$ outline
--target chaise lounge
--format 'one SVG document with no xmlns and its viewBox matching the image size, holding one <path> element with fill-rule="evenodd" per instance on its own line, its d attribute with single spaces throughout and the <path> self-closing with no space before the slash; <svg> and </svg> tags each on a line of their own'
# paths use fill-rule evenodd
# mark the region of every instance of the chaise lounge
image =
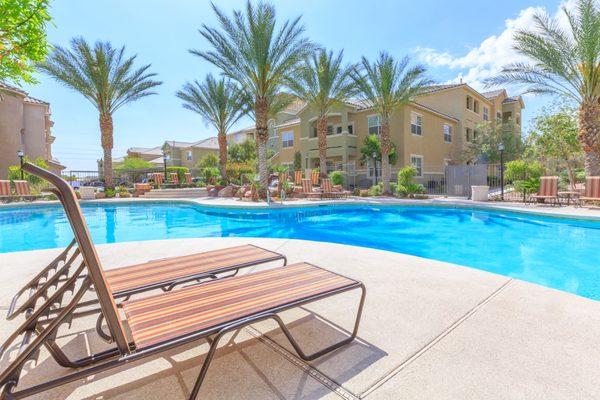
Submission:
<svg viewBox="0 0 600 400">
<path fill-rule="evenodd" d="M 550 204 L 555 205 L 559 205 L 558 188 L 558 176 L 545 176 L 540 178 L 540 188 L 538 194 L 532 195 L 529 200 L 540 200 L 545 204 L 547 200 L 551 202 Z"/>
<path fill-rule="evenodd" d="M 600 202 L 600 176 L 591 176 L 586 178 L 585 192 L 583 196 L 580 197 L 581 204 L 584 204 L 586 202 Z"/>
<path fill-rule="evenodd" d="M 121 306 L 125 315 L 121 316 L 113 297 L 110 285 L 103 270 L 74 192 L 67 182 L 45 170 L 27 163 L 24 169 L 49 181 L 57 187 L 57 192 L 73 230 L 83 261 L 69 277 L 61 281 L 56 290 L 34 311 L 26 314 L 25 320 L 0 348 L 0 357 L 20 337 L 19 353 L 0 373 L 0 400 L 24 398 L 104 371 L 202 339 L 208 339 L 210 347 L 190 395 L 189 399 L 195 399 L 205 378 L 218 345 L 224 335 L 256 322 L 271 319 L 276 321 L 299 356 L 305 360 L 313 360 L 351 342 L 356 337 L 365 297 L 365 286 L 358 281 L 336 274 L 307 263 L 300 263 L 244 275 L 226 278 L 141 299 L 123 301 Z M 351 290 L 361 290 L 361 296 L 351 336 L 312 354 L 305 354 L 277 313 Z M 108 328 L 114 348 L 76 360 L 71 360 L 55 339 L 60 326 L 69 320 L 92 285 Z M 52 358 L 61 366 L 75 369 L 56 378 L 19 389 L 19 381 L 25 365 L 31 360 L 37 359 L 40 347 L 46 347 Z M 55 316 L 47 317 L 57 304 L 62 305 Z M 26 374 L 35 374 L 36 366 L 29 366 Z M 67 292 L 72 294 L 66 301 Z"/>
</svg>

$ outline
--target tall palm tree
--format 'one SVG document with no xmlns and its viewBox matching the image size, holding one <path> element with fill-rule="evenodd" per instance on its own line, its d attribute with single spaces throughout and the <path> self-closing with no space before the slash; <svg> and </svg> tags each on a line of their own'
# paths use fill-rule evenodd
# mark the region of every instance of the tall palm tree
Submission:
<svg viewBox="0 0 600 400">
<path fill-rule="evenodd" d="M 317 116 L 316 122 L 321 176 L 327 177 L 326 159 L 327 145 L 327 118 L 334 108 L 351 98 L 356 92 L 356 86 L 351 74 L 355 67 L 342 65 L 343 52 L 341 50 L 335 57 L 332 52 L 321 49 L 310 57 L 303 68 L 299 69 L 296 74 L 288 77 L 287 85 L 296 96 L 307 103 L 307 105 L 313 109 Z"/>
<path fill-rule="evenodd" d="M 391 115 L 401 106 L 410 103 L 431 81 L 425 77 L 425 68 L 420 65 L 409 67 L 409 60 L 407 56 L 398 62 L 386 52 L 381 52 L 376 60 L 372 64 L 363 56 L 359 70 L 355 71 L 352 75 L 358 87 L 360 95 L 366 103 L 370 104 L 380 117 L 381 157 L 382 180 L 384 194 L 390 194 L 390 168 L 389 155 L 392 147 L 389 124 Z"/>
<path fill-rule="evenodd" d="M 212 46 L 212 51 L 191 50 L 192 53 L 210 62 L 221 69 L 222 74 L 237 82 L 241 88 L 251 97 L 255 119 L 260 180 L 261 186 L 266 187 L 268 179 L 267 152 L 269 109 L 271 109 L 270 102 L 284 85 L 284 78 L 296 69 L 314 47 L 304 35 L 304 28 L 300 22 L 300 17 L 290 21 L 286 21 L 277 29 L 275 9 L 271 4 L 260 2 L 255 6 L 248 0 L 245 11 L 235 11 L 231 19 L 213 4 L 213 8 L 219 22 L 220 29 L 210 27 L 203 25 L 200 32 Z"/>
<path fill-rule="evenodd" d="M 505 66 L 500 73 L 485 82 L 489 86 L 508 84 L 521 84 L 525 86 L 525 92 L 533 93 L 556 94 L 579 104 L 579 133 L 578 138 L 586 155 L 585 164 L 587 174 L 600 175 L 600 9 L 595 0 L 579 0 L 574 11 L 570 11 L 562 7 L 568 23 L 567 27 L 563 27 L 559 21 L 542 12 L 535 14 L 533 28 L 520 30 L 515 33 L 513 46 L 516 51 L 530 59 L 530 62 L 519 62 Z"/>
<path fill-rule="evenodd" d="M 219 161 L 221 176 L 225 180 L 227 176 L 226 170 L 227 158 L 227 139 L 226 135 L 228 131 L 246 112 L 245 106 L 245 99 L 242 92 L 237 88 L 235 84 L 224 78 L 217 80 L 209 73 L 204 82 L 195 81 L 192 83 L 186 83 L 182 89 L 176 93 L 177 97 L 184 101 L 183 107 L 201 115 L 206 122 L 214 127 L 218 131 L 219 153 Z"/>
<path fill-rule="evenodd" d="M 95 106 L 99 113 L 99 122 L 101 134 L 101 145 L 103 149 L 103 165 L 105 184 L 106 188 L 114 188 L 112 165 L 113 131 L 113 113 L 124 105 L 155 93 L 151 89 L 163 83 L 152 79 L 156 74 L 148 72 L 150 64 L 137 68 L 133 66 L 137 55 L 129 57 L 125 56 L 125 47 L 113 48 L 110 42 L 96 42 L 92 48 L 82 37 L 71 39 L 71 50 L 56 45 L 45 62 L 39 65 L 40 69 L 64 85 L 80 93 Z"/>
</svg>

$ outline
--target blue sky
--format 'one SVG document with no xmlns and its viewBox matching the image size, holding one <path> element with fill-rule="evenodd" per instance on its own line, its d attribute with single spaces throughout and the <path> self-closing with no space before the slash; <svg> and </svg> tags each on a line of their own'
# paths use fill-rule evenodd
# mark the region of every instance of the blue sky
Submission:
<svg viewBox="0 0 600 400">
<path fill-rule="evenodd" d="M 301 15 L 309 37 L 328 48 L 335 50 L 344 49 L 346 61 L 357 62 L 362 55 L 372 59 L 382 49 L 398 57 L 408 55 L 427 66 L 431 78 L 440 83 L 456 80 L 461 76 L 478 89 L 481 79 L 517 57 L 509 47 L 513 29 L 529 25 L 534 10 L 544 8 L 551 14 L 556 14 L 560 1 L 540 0 L 530 2 L 511 0 L 492 2 L 422 0 L 418 1 L 283 0 L 275 2 L 280 20 Z M 53 0 L 51 10 L 54 25 L 48 29 L 50 43 L 66 46 L 72 37 L 82 36 L 89 41 L 108 40 L 118 47 L 125 44 L 128 54 L 138 54 L 138 63 L 152 63 L 151 69 L 164 82 L 157 95 L 146 98 L 120 109 L 114 116 L 115 157 L 123 155 L 128 147 L 159 145 L 165 140 L 196 141 L 216 134 L 196 114 L 183 109 L 174 94 L 187 80 L 202 79 L 208 72 L 219 72 L 208 63 L 190 54 L 188 48 L 207 49 L 208 45 L 197 31 L 202 24 L 215 25 L 215 18 L 208 1 L 188 0 L 115 0 L 89 1 Z M 97 111 L 83 97 L 44 76 L 39 76 L 40 84 L 23 87 L 33 96 L 51 102 L 55 139 L 54 154 L 70 169 L 95 169 L 95 159 L 101 158 L 100 138 Z M 551 98 L 527 97 L 524 118 L 525 123 Z M 218 2 L 220 8 L 229 12 L 244 5 L 243 1 L 224 0 Z M 249 125 L 251 120 L 241 120 L 237 127 Z"/>
</svg>

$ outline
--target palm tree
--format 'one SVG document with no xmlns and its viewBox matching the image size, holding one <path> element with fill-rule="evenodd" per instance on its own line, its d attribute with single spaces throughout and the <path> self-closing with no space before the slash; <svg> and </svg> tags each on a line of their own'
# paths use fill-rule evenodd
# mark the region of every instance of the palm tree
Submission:
<svg viewBox="0 0 600 400">
<path fill-rule="evenodd" d="M 575 101 L 579 106 L 579 133 L 578 138 L 586 155 L 585 160 L 586 174 L 600 175 L 600 9 L 594 0 L 579 0 L 574 11 L 570 11 L 563 7 L 563 11 L 568 22 L 566 29 L 555 19 L 542 12 L 535 14 L 534 19 L 535 23 L 531 30 L 525 29 L 515 32 L 513 46 L 516 51 L 530 59 L 530 62 L 518 62 L 505 66 L 500 73 L 485 82 L 489 86 L 508 84 L 524 84 L 526 93 L 556 94 L 564 98 Z"/>
<path fill-rule="evenodd" d="M 83 38 L 74 38 L 71 42 L 71 50 L 56 45 L 45 62 L 39 65 L 40 69 L 64 85 L 80 93 L 95 106 L 99 113 L 99 122 L 101 134 L 101 145 L 103 149 L 103 165 L 105 184 L 106 188 L 114 188 L 112 165 L 113 131 L 113 115 L 121 106 L 147 96 L 155 94 L 151 89 L 163 83 L 152 79 L 156 74 L 148 72 L 150 64 L 137 68 L 133 67 L 137 55 L 125 57 L 125 47 L 113 48 L 110 42 L 96 42 L 92 48 Z"/>
<path fill-rule="evenodd" d="M 186 83 L 182 89 L 176 93 L 177 97 L 184 101 L 183 107 L 200 114 L 205 121 L 213 126 L 218 131 L 219 153 L 219 161 L 221 177 L 226 180 L 227 175 L 226 171 L 227 157 L 227 139 L 226 135 L 228 131 L 245 113 L 243 93 L 230 81 L 222 78 L 217 81 L 210 73 L 203 82 Z"/>
<path fill-rule="evenodd" d="M 381 162 L 383 191 L 386 195 L 390 193 L 390 168 L 389 155 L 392 148 L 389 125 L 390 118 L 394 111 L 403 105 L 410 103 L 431 81 L 425 77 L 425 67 L 418 65 L 409 68 L 409 59 L 406 57 L 397 62 L 392 56 L 385 52 L 381 52 L 376 60 L 372 64 L 363 56 L 361 63 L 361 69 L 352 74 L 359 90 L 360 95 L 366 103 L 371 105 L 380 118 L 381 152 Z"/>
<path fill-rule="evenodd" d="M 321 49 L 306 61 L 305 66 L 287 79 L 287 85 L 295 95 L 313 109 L 317 116 L 316 122 L 321 176 L 327 177 L 326 159 L 327 145 L 327 117 L 332 110 L 352 97 L 356 92 L 356 86 L 351 76 L 354 66 L 342 66 L 343 53 L 341 50 L 335 58 L 333 53 Z"/>
<path fill-rule="evenodd" d="M 280 91 L 284 84 L 284 78 L 300 65 L 302 61 L 314 47 L 308 39 L 303 36 L 304 28 L 300 23 L 300 17 L 293 20 L 284 22 L 282 26 L 276 29 L 276 15 L 274 7 L 269 3 L 260 2 L 255 6 L 248 0 L 245 11 L 235 11 L 231 19 L 213 4 L 213 8 L 219 22 L 221 30 L 203 25 L 200 32 L 213 47 L 210 51 L 191 50 L 191 53 L 200 57 L 219 67 L 223 75 L 237 82 L 241 88 L 251 99 L 255 119 L 260 182 L 262 187 L 266 187 L 268 179 L 267 150 L 269 112 L 272 108 L 270 102 Z"/>
</svg>

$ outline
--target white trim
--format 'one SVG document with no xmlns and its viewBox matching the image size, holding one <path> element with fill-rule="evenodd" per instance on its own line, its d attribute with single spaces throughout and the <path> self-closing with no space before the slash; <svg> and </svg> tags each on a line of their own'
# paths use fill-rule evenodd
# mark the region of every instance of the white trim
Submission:
<svg viewBox="0 0 600 400">
<path fill-rule="evenodd" d="M 377 117 L 378 119 L 379 125 L 374 125 L 372 126 L 377 126 L 379 127 L 378 132 L 376 135 L 379 136 L 381 135 L 381 116 L 378 114 L 371 114 L 366 116 L 367 120 L 367 134 L 370 135 L 371 133 L 370 134 L 369 118 L 373 117 Z"/>
<path fill-rule="evenodd" d="M 282 131 L 281 134 L 281 147 L 282 149 L 286 149 L 293 148 L 295 144 L 295 138 L 294 131 L 292 130 L 288 130 L 286 131 Z M 292 136 L 291 142 L 292 142 L 291 146 L 286 146 L 285 147 L 284 142 L 289 142 L 289 140 L 284 140 L 284 134 L 291 134 Z"/>
<path fill-rule="evenodd" d="M 423 137 L 423 115 L 414 111 L 410 111 L 410 124 L 411 126 L 410 131 L 412 136 L 419 137 Z M 415 126 L 420 127 L 421 131 L 421 133 L 420 134 L 412 132 L 413 118 L 413 113 L 416 117 L 417 122 L 420 117 L 421 123 L 422 124 L 415 124 Z"/>
<path fill-rule="evenodd" d="M 413 157 L 415 158 L 419 158 L 421 161 L 421 171 L 419 175 L 416 175 L 416 177 L 423 177 L 424 175 L 424 159 L 423 155 L 414 154 L 410 154 L 410 165 L 414 167 L 413 162 Z"/>
</svg>

